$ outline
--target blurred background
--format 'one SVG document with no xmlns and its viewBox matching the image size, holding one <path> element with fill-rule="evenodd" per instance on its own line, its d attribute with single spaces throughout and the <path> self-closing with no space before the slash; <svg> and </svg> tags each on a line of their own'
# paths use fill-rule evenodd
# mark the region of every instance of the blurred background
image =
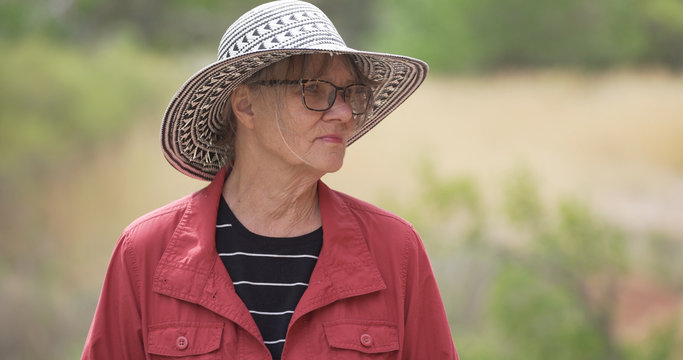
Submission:
<svg viewBox="0 0 683 360">
<path fill-rule="evenodd" d="M 426 245 L 442 291 L 456 345 L 464 359 L 683 359 L 683 2 L 679 0 L 344 0 L 312 1 L 328 14 L 351 47 L 411 55 L 428 61 L 432 72 L 422 87 L 403 106 L 349 149 L 344 169 L 323 179 L 335 188 L 392 210 L 415 224 Z M 175 172 L 161 156 L 158 131 L 161 117 L 173 93 L 190 75 L 215 59 L 215 48 L 226 27 L 257 2 L 231 0 L 0 0 L 0 355 L 2 359 L 74 359 L 80 356 L 112 249 L 123 228 L 137 217 L 205 185 Z"/>
</svg>

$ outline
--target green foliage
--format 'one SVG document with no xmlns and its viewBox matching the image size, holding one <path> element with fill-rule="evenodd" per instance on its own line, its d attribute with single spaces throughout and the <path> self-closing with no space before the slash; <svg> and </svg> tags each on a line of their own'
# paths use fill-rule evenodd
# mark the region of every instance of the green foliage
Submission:
<svg viewBox="0 0 683 360">
<path fill-rule="evenodd" d="M 429 236 L 436 241 L 442 240 L 444 246 L 451 240 L 440 235 L 456 231 L 462 239 L 470 243 L 475 243 L 481 240 L 486 219 L 480 192 L 476 183 L 471 177 L 465 176 L 443 179 L 438 177 L 431 162 L 424 161 L 420 170 L 419 175 L 422 184 L 421 205 L 416 207 L 410 207 L 401 211 L 418 229 L 429 232 Z M 435 224 L 445 224 L 445 228 L 430 228 Z"/>
<path fill-rule="evenodd" d="M 230 24 L 246 11 L 260 3 L 252 0 L 234 0 L 230 1 L 214 0 L 119 0 L 115 1 L 93 0 L 50 1 L 47 7 L 42 0 L 6 0 L 0 3 L 0 39 L 11 40 L 19 40 L 27 35 L 39 34 L 50 39 L 83 44 L 96 43 L 122 31 L 132 34 L 146 44 L 157 50 L 169 50 L 184 51 L 189 48 L 214 51 L 222 34 Z M 357 43 L 361 33 L 366 33 L 370 19 L 369 3 L 364 0 L 349 0 L 342 2 L 327 0 L 311 1 L 323 8 L 330 17 L 334 19 L 348 43 L 353 46 Z"/>
<path fill-rule="evenodd" d="M 416 224 L 431 253 L 458 349 L 463 358 L 493 359 L 673 359 L 680 355 L 683 350 L 676 346 L 677 328 L 666 327 L 654 332 L 647 343 L 625 343 L 615 335 L 615 305 L 619 282 L 623 281 L 633 262 L 627 255 L 628 247 L 635 239 L 594 213 L 587 204 L 571 198 L 559 201 L 555 207 L 543 204 L 537 182 L 529 169 L 520 169 L 513 172 L 505 183 L 502 200 L 502 214 L 488 214 L 475 180 L 470 177 L 438 177 L 430 163 L 426 160 L 420 169 L 422 192 L 417 202 L 396 210 L 403 214 L 411 214 L 409 220 L 420 219 Z M 673 251 L 672 259 L 676 258 L 675 243 L 660 235 L 650 243 L 657 251 L 650 252 L 653 260 L 668 263 L 666 252 Z M 676 271 L 669 265 L 659 271 L 669 274 Z M 473 242 L 472 229 L 477 229 Z M 420 209 L 411 213 L 408 209 Z"/>
<path fill-rule="evenodd" d="M 644 28 L 647 29 L 646 34 L 646 44 L 643 53 L 643 60 L 655 63 L 666 64 L 680 70 L 683 66 L 683 2 L 676 0 L 650 0 L 648 1 L 643 1 L 642 8 Z"/>
<path fill-rule="evenodd" d="M 647 243 L 646 248 L 645 264 L 642 265 L 661 281 L 668 284 L 678 291 L 683 291 L 683 264 L 680 260 L 683 256 L 683 242 L 668 235 L 662 232 L 654 231 L 646 239 Z"/>
<path fill-rule="evenodd" d="M 568 67 L 599 69 L 611 66 L 662 65 L 675 69 L 683 68 L 683 3 L 679 0 L 559 0 L 553 1 L 531 0 L 349 0 L 341 2 L 332 0 L 311 1 L 324 10 L 335 23 L 349 45 L 405 54 L 425 59 L 434 70 L 444 72 L 484 72 L 509 68 Z M 35 33 L 62 41 L 92 44 L 121 31 L 128 31 L 156 49 L 176 49 L 180 51 L 188 48 L 215 49 L 217 41 L 230 23 L 257 3 L 247 0 L 222 1 L 160 0 L 82 0 L 45 2 L 38 0 L 7 0 L 0 3 L 0 39 L 16 40 Z"/>
<path fill-rule="evenodd" d="M 543 219 L 543 210 L 540 196 L 534 178 L 530 171 L 525 169 L 512 174 L 505 185 L 504 191 L 505 195 L 503 202 L 503 210 L 508 219 L 512 224 L 524 229 L 528 229 L 532 230 L 538 227 Z"/>
<path fill-rule="evenodd" d="M 469 70 L 477 68 L 481 60 L 481 54 L 474 50 L 478 45 L 478 38 L 468 23 L 467 14 L 463 9 L 464 1 L 442 0 L 425 1 L 409 0 L 379 0 L 373 2 L 376 19 L 375 30 L 367 40 L 367 46 L 381 51 L 402 53 L 421 58 L 427 61 L 432 69 L 443 70 Z"/>
<path fill-rule="evenodd" d="M 559 255 L 558 259 L 565 266 L 587 275 L 602 271 L 623 272 L 626 263 L 625 240 L 620 231 L 613 226 L 597 218 L 585 204 L 572 200 L 560 203 L 559 210 L 559 222 L 554 232 L 540 236 L 546 251 Z"/>
<path fill-rule="evenodd" d="M 134 121 L 138 121 L 143 113 L 162 113 L 164 105 L 168 100 L 171 81 L 180 81 L 173 74 L 172 67 L 161 58 L 140 50 L 124 37 L 88 51 L 58 45 L 33 37 L 20 43 L 0 43 L 0 55 L 3 65 L 0 69 L 0 124 L 0 174 L 47 166 L 75 152 L 84 151 L 105 139 L 110 139 L 125 130 Z"/>
<path fill-rule="evenodd" d="M 566 66 L 592 69 L 613 66 L 657 63 L 679 68 L 683 54 L 683 29 L 680 25 L 683 9 L 679 0 L 608 0 L 604 1 L 582 0 L 560 0 L 556 1 L 522 0 L 505 1 L 487 0 L 434 0 L 427 2 L 415 0 L 383 0 L 375 2 L 375 10 L 378 15 L 378 26 L 371 43 L 383 50 L 409 54 L 426 59 L 434 69 L 444 71 L 486 71 L 510 68 L 551 67 Z"/>
<path fill-rule="evenodd" d="M 490 301 L 494 325 L 502 334 L 506 349 L 516 349 L 513 353 L 524 353 L 526 359 L 564 358 L 569 359 L 618 359 L 622 355 L 612 332 L 613 305 L 616 295 L 615 285 L 625 269 L 625 239 L 617 229 L 591 212 L 587 205 L 572 199 L 560 202 L 556 213 L 550 213 L 542 207 L 535 180 L 528 170 L 515 172 L 507 184 L 504 201 L 506 213 L 510 222 L 523 230 L 527 240 L 526 247 L 506 250 L 503 257 L 504 263 L 495 279 Z"/>
<path fill-rule="evenodd" d="M 498 67 L 502 66 L 525 67 L 541 65 L 558 66 L 573 65 L 590 66 L 602 66 L 609 63 L 623 63 L 631 60 L 629 51 L 638 43 L 637 34 L 632 27 L 634 20 L 634 0 L 617 0 L 596 2 L 591 0 L 565 0 L 549 2 L 530 0 L 521 0 L 502 2 L 490 0 L 474 2 L 468 9 L 471 15 L 469 18 L 481 45 L 483 67 Z"/>
<path fill-rule="evenodd" d="M 626 358 L 630 360 L 659 360 L 678 359 L 677 355 L 683 353 L 683 344 L 679 343 L 680 335 L 678 325 L 673 321 L 669 322 L 671 323 L 661 327 L 652 332 L 644 344 L 638 347 L 634 346 L 627 346 Z"/>
<path fill-rule="evenodd" d="M 496 280 L 490 297 L 491 315 L 500 337 L 505 351 L 498 350 L 497 358 L 502 359 L 603 359 L 604 350 L 596 329 L 592 328 L 581 307 L 572 294 L 560 281 L 549 281 L 539 269 L 512 261 L 500 268 L 500 275 Z"/>
</svg>

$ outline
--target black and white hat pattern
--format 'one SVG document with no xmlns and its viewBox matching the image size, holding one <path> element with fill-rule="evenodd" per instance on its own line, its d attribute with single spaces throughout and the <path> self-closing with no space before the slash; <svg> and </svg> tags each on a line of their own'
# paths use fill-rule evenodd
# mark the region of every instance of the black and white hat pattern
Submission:
<svg viewBox="0 0 683 360">
<path fill-rule="evenodd" d="M 354 50 L 347 46 L 332 23 L 320 9 L 306 2 L 294 0 L 278 0 L 261 5 L 244 14 L 229 27 L 219 43 L 218 60 L 194 74 L 176 93 L 170 103 L 163 118 L 161 132 L 162 150 L 169 163 L 179 171 L 193 178 L 209 180 L 224 166 L 232 149 L 224 145 L 218 145 L 223 127 L 221 112 L 232 91 L 256 72 L 284 58 L 295 55 L 316 53 L 349 54 L 357 63 L 366 76 L 379 84 L 374 91 L 374 102 L 362 125 L 356 129 L 346 144 L 350 145 L 376 125 L 410 96 L 423 81 L 428 70 L 427 64 L 417 59 L 398 55 Z"/>
</svg>

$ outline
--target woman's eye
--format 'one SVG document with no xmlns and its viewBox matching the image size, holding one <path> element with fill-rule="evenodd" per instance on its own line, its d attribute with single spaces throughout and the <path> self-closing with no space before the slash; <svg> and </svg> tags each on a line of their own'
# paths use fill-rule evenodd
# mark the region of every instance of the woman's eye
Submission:
<svg viewBox="0 0 683 360">
<path fill-rule="evenodd" d="M 306 84 L 304 87 L 304 92 L 307 94 L 312 94 L 310 95 L 316 94 L 319 92 L 320 88 L 318 84 L 314 83 L 315 84 Z"/>
</svg>

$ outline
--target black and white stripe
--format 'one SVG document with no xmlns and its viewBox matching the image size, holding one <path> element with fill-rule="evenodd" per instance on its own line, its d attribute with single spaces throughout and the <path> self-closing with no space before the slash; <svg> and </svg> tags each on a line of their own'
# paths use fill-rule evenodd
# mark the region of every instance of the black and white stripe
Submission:
<svg viewBox="0 0 683 360">
<path fill-rule="evenodd" d="M 262 236 L 252 233 L 241 224 L 231 211 L 223 198 L 221 198 L 216 227 L 216 248 L 232 280 L 236 292 L 245 304 L 260 330 L 265 344 L 275 359 L 280 359 L 284 345 L 288 326 L 297 304 L 305 291 L 322 246 L 322 228 L 303 236 L 288 238 L 275 238 Z"/>
</svg>

